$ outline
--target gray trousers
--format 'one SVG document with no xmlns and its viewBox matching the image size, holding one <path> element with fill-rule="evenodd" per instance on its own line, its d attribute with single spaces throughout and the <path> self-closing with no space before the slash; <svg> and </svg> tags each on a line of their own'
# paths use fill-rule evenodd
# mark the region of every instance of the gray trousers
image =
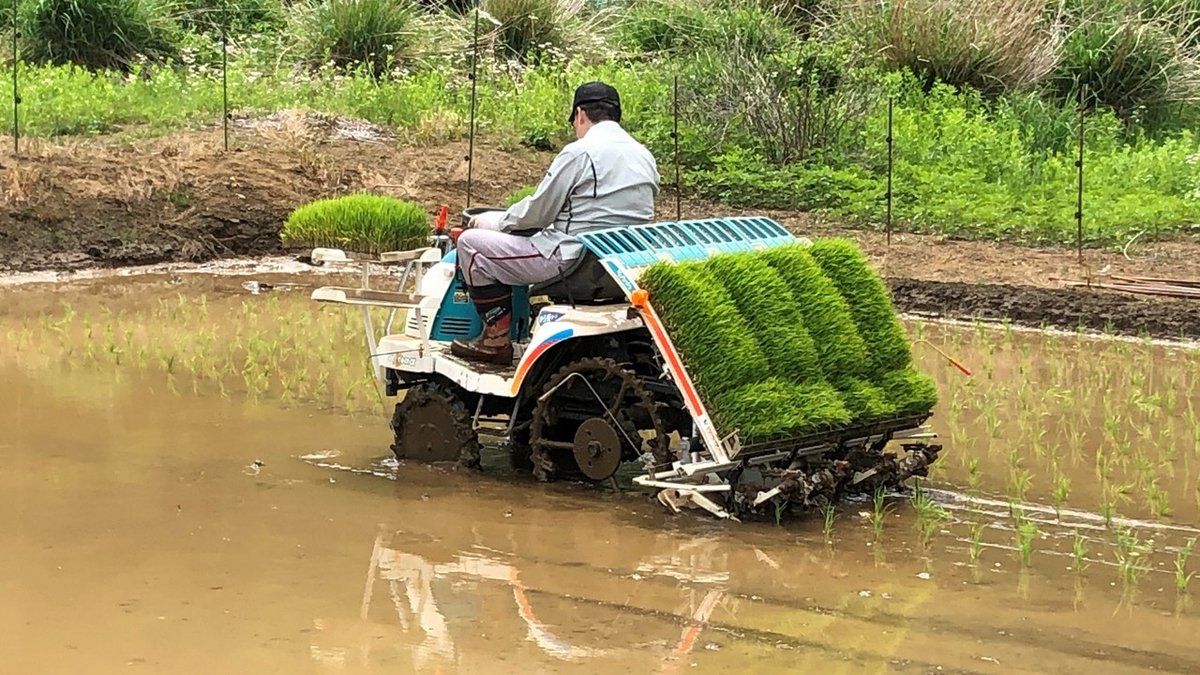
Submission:
<svg viewBox="0 0 1200 675">
<path fill-rule="evenodd" d="M 473 228 L 465 231 L 459 236 L 457 243 L 457 262 L 467 286 L 476 287 L 496 284 L 513 285 L 526 285 L 539 283 L 556 277 L 569 265 L 570 261 L 563 261 L 557 249 L 549 259 L 541 254 L 528 238 L 491 230 Z"/>
</svg>

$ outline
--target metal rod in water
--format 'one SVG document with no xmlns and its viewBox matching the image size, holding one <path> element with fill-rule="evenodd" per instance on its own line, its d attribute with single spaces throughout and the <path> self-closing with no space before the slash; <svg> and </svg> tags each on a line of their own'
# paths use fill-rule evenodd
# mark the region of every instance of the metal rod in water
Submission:
<svg viewBox="0 0 1200 675">
<path fill-rule="evenodd" d="M 886 138 L 887 150 L 887 181 L 885 197 L 886 201 L 886 219 L 885 223 L 886 237 L 886 245 L 890 249 L 893 223 L 893 150 L 894 146 L 893 123 L 893 115 L 894 97 L 888 97 L 887 132 Z"/>
<path fill-rule="evenodd" d="M 472 204 L 473 180 L 473 159 L 476 128 L 476 113 L 477 79 L 479 21 L 480 5 L 477 1 L 475 9 L 472 50 L 471 71 L 469 75 L 471 86 L 469 122 L 469 145 L 466 159 L 468 164 L 467 171 L 467 188 L 466 205 L 468 209 Z"/>
<path fill-rule="evenodd" d="M 676 220 L 682 220 L 681 211 L 682 190 L 680 160 L 679 117 L 680 113 L 679 109 L 678 88 L 678 74 L 675 73 L 673 81 L 673 130 L 672 135 L 674 143 L 675 184 L 676 208 Z"/>
<path fill-rule="evenodd" d="M 1083 233 L 1083 204 L 1084 170 L 1085 121 L 1086 99 L 1086 85 L 1081 87 L 1080 95 L 1078 133 L 1078 156 L 1075 164 L 1077 168 L 1077 199 L 1075 216 L 1077 228 L 1076 239 L 1078 262 L 1083 263 L 1082 245 Z"/>
<path fill-rule="evenodd" d="M 12 4 L 12 43 L 13 65 L 12 79 L 13 97 L 13 131 L 14 155 L 19 155 L 19 108 L 20 100 L 18 84 L 19 69 L 18 29 L 16 3 Z"/>
</svg>

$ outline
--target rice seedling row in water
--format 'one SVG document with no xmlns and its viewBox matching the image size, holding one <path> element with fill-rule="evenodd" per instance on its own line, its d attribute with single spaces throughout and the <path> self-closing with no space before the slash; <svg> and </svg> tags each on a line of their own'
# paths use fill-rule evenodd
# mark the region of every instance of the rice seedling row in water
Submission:
<svg viewBox="0 0 1200 675">
<path fill-rule="evenodd" d="M 35 358 L 21 358 L 20 365 L 31 370 L 86 368 L 103 372 L 133 369 L 146 374 L 158 371 L 172 390 L 179 391 L 181 384 L 194 393 L 216 393 L 222 396 L 243 395 L 255 400 L 264 397 L 318 403 L 324 406 L 355 411 L 378 410 L 376 382 L 362 360 L 362 330 L 355 318 L 344 312 L 323 312 L 309 305 L 306 298 L 281 301 L 277 295 L 263 301 L 243 302 L 240 309 L 223 301 L 220 314 L 211 318 L 205 295 L 194 299 L 180 295 L 175 302 L 161 300 L 149 308 L 90 315 L 80 314 L 65 303 L 60 314 L 44 318 L 44 338 L 31 330 L 22 334 L 24 345 L 18 344 L 13 352 L 31 356 L 27 346 L 56 340 L 59 350 L 41 350 Z"/>
<path fill-rule="evenodd" d="M 280 233 L 281 240 L 288 247 L 333 247 L 373 254 L 389 251 L 406 250 L 426 245 L 430 234 L 427 214 L 419 205 L 383 195 L 354 194 L 340 197 L 323 199 L 306 204 L 294 210 L 285 223 Z"/>
</svg>

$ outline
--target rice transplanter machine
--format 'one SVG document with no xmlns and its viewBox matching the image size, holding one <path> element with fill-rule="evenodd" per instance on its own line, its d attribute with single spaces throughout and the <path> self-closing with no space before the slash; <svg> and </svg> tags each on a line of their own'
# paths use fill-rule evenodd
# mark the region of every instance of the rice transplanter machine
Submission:
<svg viewBox="0 0 1200 675">
<path fill-rule="evenodd" d="M 930 413 L 769 442 L 743 443 L 737 429 L 718 429 L 638 278 L 651 264 L 704 259 L 714 255 L 804 243 L 770 218 L 738 217 L 635 225 L 579 235 L 586 252 L 556 279 L 527 288 L 514 288 L 512 335 L 516 354 L 512 366 L 485 365 L 457 358 L 449 352 L 452 339 L 476 337 L 483 327 L 456 273 L 454 239 L 439 225 L 428 248 L 385 254 L 370 260 L 353 260 L 338 249 L 314 249 L 313 263 L 363 265 L 360 287 L 321 287 L 311 293 L 315 301 L 361 306 L 372 368 L 389 396 L 399 397 L 392 420 L 394 454 L 403 461 L 450 462 L 465 468 L 480 468 L 480 435 L 503 439 L 514 467 L 529 470 L 541 481 L 563 478 L 607 481 L 627 462 L 640 462 L 643 468 L 632 481 L 655 492 L 666 507 L 698 506 L 722 518 L 776 515 L 782 507 L 823 507 L 847 491 L 868 492 L 924 473 L 941 448 L 925 423 Z M 396 271 L 385 276 L 393 290 L 374 289 L 371 267 L 383 265 Z M 389 309 L 386 321 L 377 324 L 371 308 Z"/>
</svg>

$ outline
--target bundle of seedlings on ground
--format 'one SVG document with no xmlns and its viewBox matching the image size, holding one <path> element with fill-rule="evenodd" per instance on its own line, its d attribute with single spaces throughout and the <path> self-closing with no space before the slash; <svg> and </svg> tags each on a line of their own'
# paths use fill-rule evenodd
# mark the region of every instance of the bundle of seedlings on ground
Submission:
<svg viewBox="0 0 1200 675">
<path fill-rule="evenodd" d="M 866 422 L 879 420 L 894 414 L 894 408 L 883 391 L 866 379 L 870 372 L 866 343 L 855 325 L 849 305 L 806 248 L 799 244 L 775 248 L 761 254 L 768 265 L 775 269 L 791 291 L 796 304 L 804 318 L 804 324 L 816 345 L 820 364 L 825 376 L 842 394 L 845 405 L 856 420 Z"/>
<path fill-rule="evenodd" d="M 388 251 L 407 250 L 427 245 L 430 232 L 427 213 L 418 205 L 386 196 L 366 194 L 355 194 L 336 198 L 322 199 L 299 207 L 289 216 L 280 233 L 283 245 L 294 248 L 335 247 L 357 252 L 376 254 Z"/>
</svg>

